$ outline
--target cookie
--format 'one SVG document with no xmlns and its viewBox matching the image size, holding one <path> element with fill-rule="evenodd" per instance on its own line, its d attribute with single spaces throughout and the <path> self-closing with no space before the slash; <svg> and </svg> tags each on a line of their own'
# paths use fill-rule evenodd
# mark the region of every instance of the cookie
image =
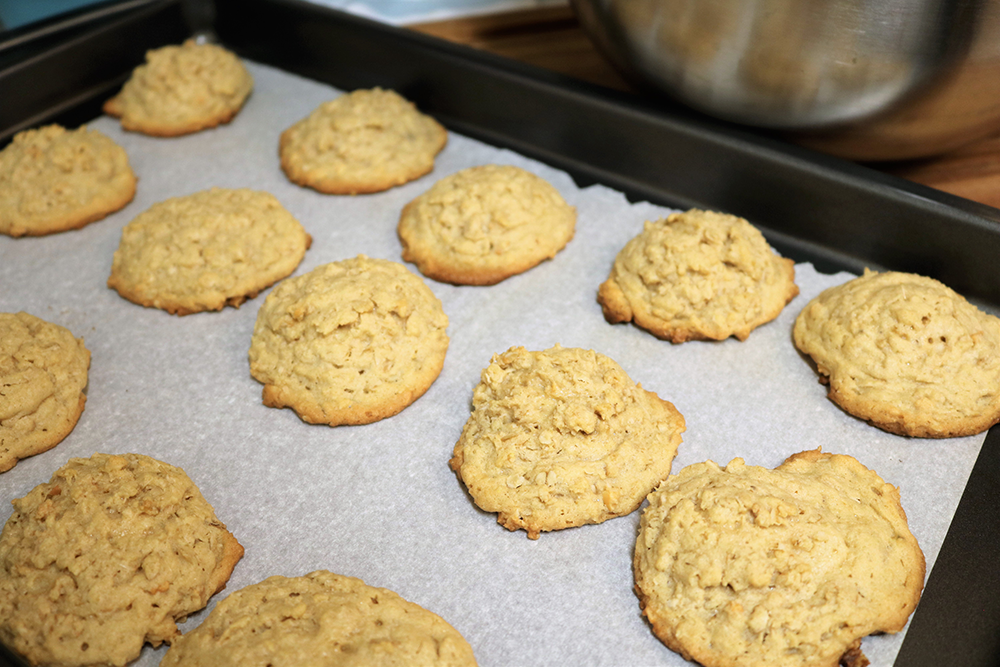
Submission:
<svg viewBox="0 0 1000 667">
<path fill-rule="evenodd" d="M 475 503 L 485 511 L 498 513 L 497 522 L 510 530 L 524 529 L 530 539 L 538 539 L 540 532 L 600 522 L 635 511 L 653 488 L 668 475 L 686 423 L 674 406 L 636 384 L 615 361 L 594 351 L 556 346 L 540 353 L 516 347 L 494 356 L 474 391 L 471 414 L 454 449 L 450 465 L 465 484 Z"/>
<path fill-rule="evenodd" d="M 295 665 L 299 667 L 322 667 L 330 665 L 440 667 L 473 667 L 476 663 L 471 647 L 457 631 L 440 617 L 386 589 L 369 586 L 359 579 L 319 570 L 293 579 L 277 575 L 234 592 L 216 606 L 202 624 L 174 641 L 161 663 L 161 667 L 242 667 L 246 665 Z"/>
<path fill-rule="evenodd" d="M 189 134 L 230 122 L 241 109 L 253 87 L 252 77 L 236 55 L 220 46 L 188 40 L 179 46 L 173 45 L 147 51 L 145 63 L 137 67 L 119 93 L 104 103 L 104 113 L 120 118 L 123 129 L 155 136 L 168 137 Z"/>
<path fill-rule="evenodd" d="M 777 256 L 758 230 L 743 219 L 730 215 L 694 209 L 645 224 L 643 232 L 628 242 L 617 256 L 608 280 L 600 286 L 598 298 L 608 323 L 632 322 L 658 337 L 676 343 L 694 340 L 723 340 L 731 336 L 744 341 L 753 329 L 775 318 L 798 293 L 794 280 L 794 261 Z"/>
<path fill-rule="evenodd" d="M 403 261 L 414 262 L 424 275 L 433 279 L 454 284 L 491 285 L 523 272 L 556 255 L 573 237 L 576 219 L 575 208 L 568 205 L 555 188 L 534 174 L 513 166 L 485 165 L 464 170 L 438 181 L 430 190 L 405 206 L 398 225 L 398 235 L 403 245 Z"/>
<path fill-rule="evenodd" d="M 120 244 L 114 254 L 111 272 L 107 284 L 125 298 L 143 306 L 159 308 L 178 315 L 238 306 L 275 282 L 291 274 L 302 260 L 312 240 L 301 225 L 271 194 L 244 189 L 233 190 L 215 188 L 183 197 L 172 198 L 156 204 L 138 216 L 123 229 Z"/>
<path fill-rule="evenodd" d="M 67 329 L 23 312 L 15 313 L 0 313 L 0 473 L 11 469 L 19 460 L 47 450 L 58 444 L 73 430 L 85 406 L 90 356 L 82 338 L 78 339 Z"/>
<path fill-rule="evenodd" d="M 14 237 L 44 235 L 82 227 L 124 207 L 133 199 L 136 189 L 136 179 L 124 150 L 104 134 L 84 126 L 72 131 L 57 124 L 17 133 L 9 145 L 0 152 L 0 232 Z"/>
<path fill-rule="evenodd" d="M 446 331 L 448 320 L 436 295 L 416 276 L 399 263 L 361 256 L 323 265 L 304 275 L 281 282 L 271 291 L 258 313 L 249 353 L 251 375 L 263 384 L 263 403 L 273 408 L 291 407 L 306 422 L 320 424 L 368 424 L 396 414 L 416 400 L 430 387 L 442 369 L 449 341 Z"/>
<path fill-rule="evenodd" d="M 368 90 L 358 90 L 322 104 L 309 115 L 284 131 L 281 136 L 279 151 L 282 169 L 292 182 L 328 194 L 355 194 L 379 192 L 413 180 L 430 172 L 433 168 L 435 156 L 443 149 L 447 139 L 447 131 L 432 118 L 419 112 L 414 105 L 393 91 L 375 88 Z"/>
<path fill-rule="evenodd" d="M 155 646 L 178 637 L 175 621 L 203 608 L 211 596 L 224 587 L 243 550 L 187 475 L 176 467 L 139 454 L 110 455 L 97 453 L 88 459 L 74 458 L 22 498 L 13 501 L 14 511 L 0 535 L 0 640 L 36 665 L 124 665 L 138 656 L 145 641 Z"/>
<path fill-rule="evenodd" d="M 850 456 L 825 454 L 817 450 L 795 454 L 774 470 L 747 465 L 738 458 L 722 469 L 711 461 L 690 466 L 667 479 L 651 495 L 643 513 L 634 555 L 635 590 L 654 632 L 669 648 L 707 667 L 836 667 L 843 658 L 846 664 L 868 664 L 860 650 L 861 638 L 873 633 L 894 633 L 902 630 L 920 597 L 925 575 L 924 556 L 908 527 L 897 489 Z"/>
<path fill-rule="evenodd" d="M 979 310 L 949 288 L 932 278 L 897 272 L 878 273 L 866 270 L 863 276 L 822 292 L 801 311 L 794 324 L 793 337 L 796 347 L 814 360 L 822 381 L 829 383 L 828 397 L 847 412 L 889 432 L 907 436 L 940 438 L 979 434 L 1000 420 L 1000 319 Z"/>
</svg>

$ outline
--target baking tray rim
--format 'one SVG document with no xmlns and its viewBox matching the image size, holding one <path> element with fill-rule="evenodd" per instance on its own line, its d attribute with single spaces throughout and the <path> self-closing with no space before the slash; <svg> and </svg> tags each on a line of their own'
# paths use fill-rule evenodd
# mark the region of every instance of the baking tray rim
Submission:
<svg viewBox="0 0 1000 667">
<path fill-rule="evenodd" d="M 515 84 L 529 91 L 562 91 L 565 104 L 586 102 L 607 112 L 652 119 L 730 151 L 735 146 L 776 159 L 792 173 L 833 175 L 868 193 L 876 201 L 884 200 L 936 217 L 931 224 L 940 225 L 942 219 L 983 231 L 1000 239 L 1000 211 L 849 163 L 679 110 L 665 112 L 640 99 L 430 37 L 297 0 L 219 0 L 215 3 L 178 0 L 124 0 L 125 11 L 107 11 L 117 2 L 101 3 L 104 20 L 88 21 L 86 14 L 77 15 L 68 29 L 74 45 L 85 45 L 107 38 L 109 23 L 127 29 L 141 17 L 147 20 L 166 12 L 186 25 L 188 33 L 217 32 L 223 43 L 247 57 L 315 79 L 315 64 L 296 72 L 274 43 L 257 40 L 253 49 L 239 44 L 239 28 L 247 18 L 233 13 L 257 10 L 287 15 L 292 23 L 308 18 L 320 33 L 333 25 L 394 47 L 432 53 L 444 62 L 464 64 L 466 75 Z M 993 428 L 987 436 L 941 550 L 895 664 L 900 665 L 937 665 L 945 655 L 951 664 L 980 665 L 995 664 L 1000 656 L 1000 605 L 990 593 L 1000 585 L 1000 576 L 991 565 L 1000 561 L 1000 516 L 993 509 L 1000 498 L 1000 429 Z M 532 146 L 519 138 L 498 133 L 457 116 L 455 108 L 435 109 L 433 104 L 424 104 L 448 126 L 494 144 L 517 150 L 567 171 L 579 180 L 600 182 L 625 191 L 632 197 L 673 206 L 688 204 L 711 205 L 711 201 L 684 201 L 684 197 L 621 178 L 603 165 L 589 165 L 578 156 L 561 156 L 550 146 Z M 124 80 L 135 61 L 102 82 L 79 92 L 67 87 L 67 100 L 20 122 L 38 125 L 90 109 Z M 858 271 L 858 258 L 809 239 L 797 239 L 765 222 L 760 225 L 776 246 L 812 260 L 809 247 L 832 267 Z M 66 57 L 66 45 L 56 44 L 45 52 L 31 54 L 32 64 L 44 64 L 48 58 Z M 0 98 L 13 93 L 6 75 L 24 63 L 7 64 L 0 69 Z M 416 89 L 414 96 L 420 105 L 442 92 Z M 0 140 L 11 138 L 18 123 L 0 125 Z M 954 606 L 957 600 L 977 609 L 979 614 L 963 613 Z M 19 663 L 0 645 L 0 662 Z M 271 57 L 261 58 L 263 46 L 272 49 Z M 51 39 L 54 31 L 49 23 L 43 38 Z M 970 651 L 958 655 L 964 640 Z M 29 44 L 22 30 L 16 37 Z M 934 605 L 933 614 L 920 612 Z M 997 306 L 1000 300 L 984 299 Z M 272 35 L 279 24 L 271 23 Z"/>
</svg>

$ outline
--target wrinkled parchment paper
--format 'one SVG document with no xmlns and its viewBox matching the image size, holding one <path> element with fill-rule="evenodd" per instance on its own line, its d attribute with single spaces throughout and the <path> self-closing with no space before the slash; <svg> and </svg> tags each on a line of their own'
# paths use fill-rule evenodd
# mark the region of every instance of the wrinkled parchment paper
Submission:
<svg viewBox="0 0 1000 667">
<path fill-rule="evenodd" d="M 600 186 L 579 189 L 567 175 L 515 154 L 452 134 L 431 175 L 381 194 L 351 197 L 323 195 L 294 185 L 279 171 L 278 134 L 339 91 L 251 62 L 256 90 L 232 124 L 181 138 L 162 139 L 124 132 L 107 116 L 91 123 L 123 145 L 139 178 L 137 197 L 126 209 L 80 230 L 39 238 L 0 238 L 0 312 L 26 311 L 82 335 L 92 353 L 87 407 L 74 431 L 61 444 L 0 475 L 1 521 L 10 516 L 10 502 L 46 480 L 71 457 L 137 451 L 183 467 L 247 550 L 229 582 L 229 592 L 276 574 L 295 576 L 323 568 L 388 588 L 444 617 L 469 640 L 482 666 L 688 665 L 656 639 L 639 611 L 630 566 L 640 512 L 596 525 L 543 534 L 536 542 L 504 529 L 473 504 L 447 463 L 470 409 L 471 393 L 491 355 L 518 344 L 537 351 L 555 345 L 591 348 L 615 359 L 637 382 L 677 405 L 688 424 L 673 470 L 708 459 L 724 464 L 736 457 L 772 468 L 794 452 L 817 448 L 852 455 L 899 487 L 910 524 L 927 556 L 929 572 L 985 436 L 943 440 L 908 439 L 885 433 L 838 410 L 790 340 L 795 315 L 818 292 L 851 276 L 822 275 L 802 263 L 796 268 L 801 294 L 772 322 L 754 331 L 746 342 L 668 344 L 631 325 L 608 325 L 595 298 L 617 252 L 647 221 L 669 212 L 651 204 L 631 204 L 620 194 Z M 551 181 L 578 210 L 577 235 L 555 259 L 492 287 L 459 287 L 428 281 L 450 319 L 451 346 L 441 376 L 423 397 L 395 417 L 365 426 L 332 428 L 305 424 L 292 411 L 263 407 L 260 385 L 249 376 L 247 353 L 256 314 L 267 292 L 235 309 L 178 317 L 132 304 L 105 286 L 123 225 L 156 202 L 215 186 L 269 190 L 303 224 L 315 241 L 294 276 L 325 263 L 361 254 L 401 261 L 396 225 L 402 206 L 452 171 L 485 163 L 514 163 Z M 876 667 L 892 664 L 903 634 L 865 638 L 862 648 Z M 146 648 L 136 665 L 157 665 L 165 650 Z M 190 631 L 206 616 L 204 610 L 181 627 Z"/>
</svg>

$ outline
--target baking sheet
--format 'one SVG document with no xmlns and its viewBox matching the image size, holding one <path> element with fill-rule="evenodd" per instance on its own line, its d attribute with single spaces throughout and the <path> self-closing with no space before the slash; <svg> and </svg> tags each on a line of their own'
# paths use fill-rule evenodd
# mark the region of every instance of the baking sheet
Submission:
<svg viewBox="0 0 1000 667">
<path fill-rule="evenodd" d="M 818 275 L 808 264 L 796 267 L 801 293 L 777 320 L 755 331 L 746 342 L 668 344 L 631 325 L 607 325 L 594 297 L 618 250 L 650 220 L 668 211 L 649 204 L 630 204 L 623 196 L 603 187 L 577 188 L 568 176 L 525 158 L 452 134 L 431 175 L 382 194 L 354 197 L 325 196 L 288 183 L 277 164 L 279 132 L 339 93 L 330 87 L 250 63 L 257 86 L 245 109 L 229 126 L 170 140 L 125 133 L 108 117 L 91 123 L 124 146 L 140 179 L 136 199 L 124 210 L 78 231 L 40 238 L 0 238 L 0 312 L 24 310 L 83 335 L 92 354 L 87 409 L 66 441 L 0 475 L 0 503 L 22 496 L 72 456 L 131 451 L 147 454 L 184 468 L 247 550 L 228 585 L 231 591 L 275 574 L 293 576 L 323 568 L 389 588 L 444 617 L 470 641 L 481 665 L 686 665 L 651 634 L 632 591 L 631 557 L 639 514 L 541 536 L 538 542 L 505 530 L 474 506 L 446 464 L 469 411 L 472 390 L 491 355 L 516 344 L 539 350 L 558 344 L 596 349 L 619 362 L 633 378 L 675 404 L 688 423 L 673 469 L 710 458 L 722 464 L 737 456 L 771 468 L 796 451 L 815 448 L 853 455 L 899 488 L 910 522 L 931 567 L 985 436 L 937 441 L 890 436 L 843 413 L 825 398 L 825 389 L 791 343 L 791 324 L 801 307 L 821 289 L 850 277 Z M 267 408 L 260 404 L 260 385 L 249 376 L 247 350 L 262 294 L 240 308 L 179 318 L 126 301 L 104 286 L 123 225 L 157 201 L 213 187 L 248 187 L 270 191 L 299 219 L 315 240 L 296 274 L 360 253 L 399 261 L 400 247 L 395 231 L 400 208 L 445 174 L 488 162 L 520 165 L 550 180 L 579 211 L 576 237 L 555 259 L 493 287 L 458 287 L 427 281 L 450 317 L 451 344 L 442 374 L 424 397 L 395 417 L 366 426 L 333 428 L 304 424 L 292 411 Z M 862 647 L 874 665 L 891 665 L 903 634 L 866 638 Z M 137 665 L 156 665 L 164 650 L 145 649 Z M 206 614 L 202 611 L 181 628 L 192 629 Z"/>
</svg>

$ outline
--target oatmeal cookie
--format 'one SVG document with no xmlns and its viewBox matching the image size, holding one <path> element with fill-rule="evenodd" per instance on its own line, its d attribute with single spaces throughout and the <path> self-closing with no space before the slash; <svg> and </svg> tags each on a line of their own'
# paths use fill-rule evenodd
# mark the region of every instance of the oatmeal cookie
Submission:
<svg viewBox="0 0 1000 667">
<path fill-rule="evenodd" d="M 866 270 L 863 276 L 822 292 L 800 312 L 793 328 L 795 346 L 814 360 L 822 381 L 829 382 L 829 398 L 851 414 L 891 433 L 920 437 L 954 437 L 980 433 L 1000 420 L 1000 318 L 984 313 L 939 281 L 918 275 L 895 272 L 878 273 Z"/>
<path fill-rule="evenodd" d="M 253 87 L 252 77 L 236 55 L 220 46 L 188 40 L 179 46 L 172 45 L 148 51 L 145 63 L 137 67 L 119 93 L 105 103 L 103 109 L 107 114 L 120 118 L 123 129 L 155 136 L 169 137 L 189 134 L 230 122 L 243 106 Z"/>
<path fill-rule="evenodd" d="M 119 249 L 115 251 L 108 285 L 125 298 L 143 306 L 160 308 L 173 314 L 182 315 L 209 310 L 220 310 L 227 305 L 235 307 L 295 270 L 311 243 L 311 238 L 296 219 L 271 194 L 244 189 L 233 190 L 215 188 L 187 196 L 169 199 L 154 205 L 123 228 Z"/>
<path fill-rule="evenodd" d="M 0 152 L 0 233 L 16 237 L 44 235 L 82 227 L 122 208 L 133 199 L 136 189 L 136 179 L 124 150 L 104 134 L 84 126 L 71 131 L 57 124 L 18 133 L 9 145 Z"/>
<path fill-rule="evenodd" d="M 0 535 L 0 640 L 37 665 L 124 665 L 138 656 L 145 641 L 153 645 L 174 640 L 179 632 L 174 622 L 204 607 L 210 597 L 224 587 L 243 549 L 216 516 L 193 482 L 178 468 L 139 454 L 112 455 L 96 454 L 89 459 L 72 459 L 45 482 L 14 502 L 14 511 Z"/>
<path fill-rule="evenodd" d="M 538 539 L 540 532 L 599 522 L 633 512 L 658 483 L 667 477 L 686 424 L 674 406 L 633 382 L 617 363 L 595 351 L 557 346 L 543 352 L 533 352 L 517 346 L 493 358 L 474 391 L 472 412 L 455 447 L 450 465 L 467 487 L 475 503 L 486 512 L 498 512 L 497 522 L 510 530 L 525 529 L 529 538 Z"/>
<path fill-rule="evenodd" d="M 323 667 L 331 665 L 381 667 L 474 667 L 476 663 L 471 647 L 457 631 L 440 617 L 386 589 L 369 586 L 359 579 L 319 570 L 304 576 L 290 578 L 275 576 L 232 593 L 218 604 L 200 626 L 177 639 L 164 657 L 160 667 L 242 667 L 246 665 L 295 665 L 301 667 Z"/>
<path fill-rule="evenodd" d="M 271 291 L 258 313 L 249 353 L 251 375 L 263 384 L 263 403 L 271 407 L 292 407 L 305 422 L 334 425 L 371 423 L 396 414 L 420 397 L 430 387 L 442 369 L 449 341 L 446 331 L 448 320 L 437 297 L 420 279 L 399 263 L 363 256 L 323 265 L 304 275 L 281 282 Z"/>
<path fill-rule="evenodd" d="M 860 650 L 861 639 L 869 634 L 902 630 L 920 598 L 925 574 L 924 556 L 908 527 L 897 489 L 850 456 L 825 454 L 817 450 L 795 454 L 774 470 L 746 465 L 738 458 L 722 469 L 711 461 L 690 466 L 667 479 L 650 496 L 642 518 L 634 555 L 636 590 L 654 632 L 669 648 L 707 667 L 836 667 L 846 654 L 856 664 L 867 664 Z"/>
<path fill-rule="evenodd" d="M 443 149 L 447 139 L 447 131 L 432 118 L 419 112 L 414 105 L 393 91 L 374 88 L 345 94 L 321 105 L 308 116 L 285 130 L 281 135 L 279 151 L 282 169 L 292 182 L 329 194 L 355 194 L 379 192 L 413 180 L 430 172 L 433 168 L 435 156 Z"/>
<path fill-rule="evenodd" d="M 744 341 L 753 329 L 775 318 L 798 293 L 794 280 L 794 261 L 776 256 L 759 231 L 742 218 L 708 211 L 692 210 L 684 213 L 675 213 L 662 220 L 645 223 L 643 232 L 628 242 L 616 257 L 610 276 L 600 287 L 598 295 L 605 317 L 611 323 L 631 321 L 659 337 L 677 343 L 693 340 L 722 340 L 732 336 Z"/>
<path fill-rule="evenodd" d="M 90 356 L 82 338 L 78 339 L 67 329 L 23 312 L 15 313 L 0 313 L 0 473 L 11 469 L 18 460 L 48 450 L 60 442 L 73 430 L 85 406 Z"/>
<path fill-rule="evenodd" d="M 427 192 L 409 203 L 403 210 L 398 227 L 398 233 L 403 246 L 402 259 L 415 263 L 423 274 L 433 279 L 454 284 L 491 285 L 523 272 L 556 255 L 573 237 L 576 219 L 575 208 L 568 205 L 555 188 L 534 174 L 513 166 L 485 165 L 463 170 L 439 181 Z"/>
</svg>

